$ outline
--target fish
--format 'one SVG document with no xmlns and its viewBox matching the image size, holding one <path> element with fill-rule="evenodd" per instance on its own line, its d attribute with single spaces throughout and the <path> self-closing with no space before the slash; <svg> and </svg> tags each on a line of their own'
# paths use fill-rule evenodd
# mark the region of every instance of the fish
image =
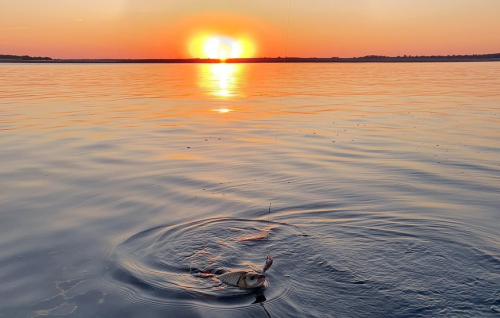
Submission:
<svg viewBox="0 0 500 318">
<path fill-rule="evenodd" d="M 271 254 L 268 254 L 262 273 L 264 273 L 271 267 L 273 262 L 273 258 Z"/>
<path fill-rule="evenodd" d="M 247 289 L 251 289 L 263 287 L 266 280 L 266 275 L 264 274 L 271 266 L 273 262 L 273 258 L 271 254 L 268 254 L 262 273 L 258 273 L 254 271 L 237 271 L 225 273 L 218 276 L 218 279 L 222 282 L 228 285 Z"/>
<path fill-rule="evenodd" d="M 218 279 L 222 282 L 228 285 L 242 288 L 247 289 L 253 289 L 263 287 L 266 279 L 266 276 L 253 271 L 235 271 L 233 272 L 229 272 L 218 276 Z"/>
</svg>

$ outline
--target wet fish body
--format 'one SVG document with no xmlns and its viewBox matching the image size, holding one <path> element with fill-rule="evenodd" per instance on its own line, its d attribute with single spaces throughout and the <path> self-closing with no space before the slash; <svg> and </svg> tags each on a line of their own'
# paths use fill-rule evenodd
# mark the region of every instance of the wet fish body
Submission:
<svg viewBox="0 0 500 318">
<path fill-rule="evenodd" d="M 218 279 L 222 282 L 228 285 L 247 289 L 258 288 L 264 286 L 266 276 L 252 271 L 234 271 L 236 272 L 231 272 L 223 274 L 218 276 Z"/>
<path fill-rule="evenodd" d="M 270 268 L 273 262 L 273 258 L 271 254 L 268 254 L 262 273 L 258 273 L 253 271 L 236 271 L 223 274 L 218 277 L 220 281 L 228 285 L 243 288 L 258 288 L 264 286 L 265 281 L 266 277 L 264 273 Z"/>
</svg>

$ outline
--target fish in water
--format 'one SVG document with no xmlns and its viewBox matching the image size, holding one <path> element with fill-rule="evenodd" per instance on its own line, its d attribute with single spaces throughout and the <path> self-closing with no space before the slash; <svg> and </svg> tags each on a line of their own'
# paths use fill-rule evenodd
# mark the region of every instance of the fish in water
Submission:
<svg viewBox="0 0 500 318">
<path fill-rule="evenodd" d="M 222 282 L 229 285 L 237 287 L 251 289 L 256 288 L 263 287 L 266 279 L 266 277 L 264 274 L 271 266 L 273 262 L 273 258 L 271 254 L 268 254 L 263 270 L 261 274 L 253 271 L 238 271 L 226 273 L 218 276 L 218 279 Z"/>
<path fill-rule="evenodd" d="M 256 272 L 250 271 L 234 271 L 236 272 L 231 272 L 223 274 L 218 277 L 220 281 L 226 284 L 233 286 L 247 289 L 251 289 L 258 288 L 264 286 L 266 278 L 265 274 L 260 274 Z"/>
</svg>

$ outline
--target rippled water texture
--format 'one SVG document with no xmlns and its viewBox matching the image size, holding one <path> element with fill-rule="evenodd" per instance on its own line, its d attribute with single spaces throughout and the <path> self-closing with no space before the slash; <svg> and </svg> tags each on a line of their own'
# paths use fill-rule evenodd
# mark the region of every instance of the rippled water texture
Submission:
<svg viewBox="0 0 500 318">
<path fill-rule="evenodd" d="M 70 316 L 75 317 L 413 317 L 499 317 L 500 306 L 500 63 L 412 64 L 90 65 L 1 64 L 0 74 L 0 317 Z M 269 251 L 274 257 L 265 288 L 253 291 L 227 286 L 217 280 L 217 275 L 234 270 L 261 270 Z"/>
</svg>

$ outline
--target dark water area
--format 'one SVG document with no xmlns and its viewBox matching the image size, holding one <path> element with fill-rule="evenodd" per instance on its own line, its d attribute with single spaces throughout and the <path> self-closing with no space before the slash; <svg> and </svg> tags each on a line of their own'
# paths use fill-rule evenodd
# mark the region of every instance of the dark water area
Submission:
<svg viewBox="0 0 500 318">
<path fill-rule="evenodd" d="M 258 64 L 83 65 L 1 64 L 0 72 L 0 317 L 485 317 L 500 317 L 500 63 L 424 63 L 418 64 Z M 250 269 L 261 270 L 268 252 L 275 257 L 264 288 L 250 291 L 228 286 L 207 274 Z"/>
</svg>

